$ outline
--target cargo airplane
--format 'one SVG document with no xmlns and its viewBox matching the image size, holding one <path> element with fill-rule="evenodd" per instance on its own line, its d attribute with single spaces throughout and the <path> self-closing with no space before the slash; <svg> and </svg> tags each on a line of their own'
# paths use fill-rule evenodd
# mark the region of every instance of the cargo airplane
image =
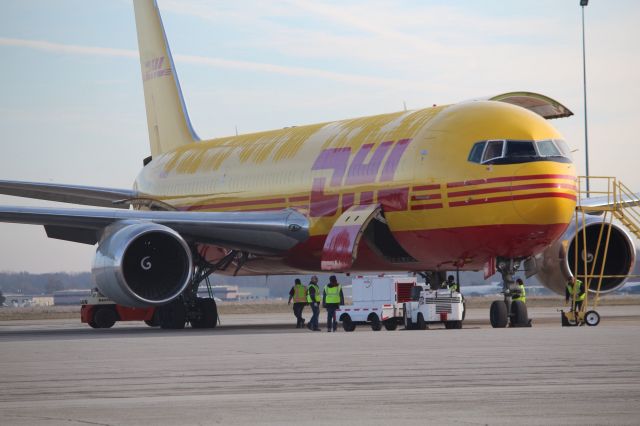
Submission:
<svg viewBox="0 0 640 426">
<path fill-rule="evenodd" d="M 560 244 L 576 233 L 572 220 L 576 204 L 576 173 L 567 144 L 548 120 L 573 115 L 567 108 L 546 96 L 527 92 L 516 92 L 460 103 L 200 141 L 190 123 L 158 8 L 154 0 L 134 0 L 134 5 L 151 155 L 147 159 L 131 190 L 30 182 L 0 181 L 0 193 L 102 208 L 62 208 L 0 207 L 0 221 L 43 225 L 49 237 L 97 246 L 91 274 L 101 292 L 123 306 L 160 306 L 161 322 L 164 328 L 183 328 L 186 322 L 214 328 L 217 317 L 214 300 L 197 298 L 197 285 L 211 273 L 255 275 L 298 273 L 316 271 L 411 271 L 440 277 L 446 270 L 485 270 L 488 275 L 500 271 L 506 291 L 513 286 L 514 274 L 524 264 L 547 287 L 561 293 L 573 267 L 568 260 L 577 248 Z M 625 275 L 635 263 L 635 243 L 623 229 L 614 227 L 607 273 Z M 506 325 L 505 303 L 496 301 L 491 310 L 493 326 Z M 603 286 L 606 292 L 622 286 L 623 279 L 608 279 Z M 588 222 L 597 234 L 599 219 L 594 216 Z"/>
</svg>

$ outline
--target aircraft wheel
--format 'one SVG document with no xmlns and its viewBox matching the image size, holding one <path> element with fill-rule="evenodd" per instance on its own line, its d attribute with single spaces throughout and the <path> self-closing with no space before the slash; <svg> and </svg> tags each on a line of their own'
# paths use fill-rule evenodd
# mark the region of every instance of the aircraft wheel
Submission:
<svg viewBox="0 0 640 426">
<path fill-rule="evenodd" d="M 417 320 L 417 329 L 420 330 L 426 330 L 427 326 L 422 313 L 418 313 Z"/>
<path fill-rule="evenodd" d="M 210 298 L 197 298 L 196 301 L 196 306 L 199 312 L 199 316 L 198 319 L 191 320 L 191 324 L 192 328 L 215 328 L 217 325 L 218 316 L 217 311 L 217 306 L 214 299 Z"/>
<path fill-rule="evenodd" d="M 586 312 L 584 317 L 585 323 L 589 326 L 596 326 L 599 324 L 600 320 L 600 316 L 596 311 L 592 310 L 591 310 L 587 312 Z"/>
<path fill-rule="evenodd" d="M 497 300 L 492 302 L 490 309 L 490 321 L 493 328 L 505 328 L 508 322 L 508 318 L 507 307 L 504 301 L 500 300 Z"/>
<path fill-rule="evenodd" d="M 96 328 L 110 328 L 114 325 L 118 318 L 117 313 L 112 308 L 108 307 L 102 307 L 96 309 L 93 318 Z"/>
<path fill-rule="evenodd" d="M 397 321 L 393 320 L 387 320 L 383 322 L 383 323 L 386 330 L 391 331 L 396 330 L 397 326 L 398 326 Z"/>
<path fill-rule="evenodd" d="M 381 321 L 380 320 L 378 316 L 374 314 L 372 314 L 371 316 L 370 314 L 369 320 L 371 323 L 371 327 L 373 331 L 380 331 L 382 327 Z"/>
<path fill-rule="evenodd" d="M 528 313 L 526 304 L 521 301 L 513 301 L 511 307 L 511 319 L 512 325 L 521 326 L 526 326 L 529 321 L 528 317 Z"/>
<path fill-rule="evenodd" d="M 185 326 L 187 316 L 185 307 L 182 300 L 177 300 L 167 305 L 162 306 L 160 309 L 160 327 L 164 329 L 183 329 Z"/>
</svg>

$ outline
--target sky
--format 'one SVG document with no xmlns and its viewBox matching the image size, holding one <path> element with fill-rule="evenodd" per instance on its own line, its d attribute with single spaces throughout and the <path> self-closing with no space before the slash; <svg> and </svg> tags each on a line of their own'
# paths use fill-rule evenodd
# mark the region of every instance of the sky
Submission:
<svg viewBox="0 0 640 426">
<path fill-rule="evenodd" d="M 210 138 L 290 126 L 384 113 L 451 103 L 518 90 L 538 92 L 558 100 L 575 113 L 573 117 L 552 121 L 571 146 L 579 173 L 585 174 L 581 12 L 578 0 L 498 1 L 483 0 L 435 1 L 257 1 L 158 0 L 191 121 L 200 138 Z M 127 0 L 0 0 L 0 179 L 77 184 L 130 189 L 149 149 L 132 2 Z M 640 93 L 640 2 L 628 0 L 592 0 L 585 11 L 589 157 L 590 175 L 616 176 L 636 191 L 640 191 L 639 146 L 635 141 Z M 89 271 L 96 247 L 48 239 L 42 226 L 0 224 L 0 271 Z M 45 202 L 0 196 L 0 205 L 56 205 Z"/>
</svg>

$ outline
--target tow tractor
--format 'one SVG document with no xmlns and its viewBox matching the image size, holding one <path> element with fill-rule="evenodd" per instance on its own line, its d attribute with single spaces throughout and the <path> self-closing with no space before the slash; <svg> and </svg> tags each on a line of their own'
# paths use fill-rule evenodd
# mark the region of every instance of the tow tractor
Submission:
<svg viewBox="0 0 640 426">
<path fill-rule="evenodd" d="M 158 310 L 154 307 L 141 308 L 127 307 L 117 304 L 110 299 L 100 293 L 97 289 L 93 289 L 89 297 L 81 302 L 81 322 L 89 324 L 93 328 L 110 328 L 118 321 L 144 321 L 148 326 L 155 327 L 160 325 L 158 314 Z"/>
<path fill-rule="evenodd" d="M 459 292 L 446 289 L 431 290 L 430 285 L 421 285 L 413 288 L 413 301 L 404 302 L 404 320 L 405 328 L 409 330 L 425 330 L 428 324 L 441 323 L 448 329 L 461 329 L 465 314 L 464 299 Z"/>
<path fill-rule="evenodd" d="M 381 275 L 379 276 L 358 276 L 352 279 L 352 305 L 342 305 L 337 311 L 337 318 L 342 322 L 343 330 L 349 332 L 354 331 L 358 324 L 371 326 L 372 330 L 379 331 L 384 324 L 385 329 L 391 331 L 396 329 L 398 325 L 403 323 L 403 303 L 411 299 L 411 293 L 417 282 L 415 277 L 392 275 Z"/>
</svg>

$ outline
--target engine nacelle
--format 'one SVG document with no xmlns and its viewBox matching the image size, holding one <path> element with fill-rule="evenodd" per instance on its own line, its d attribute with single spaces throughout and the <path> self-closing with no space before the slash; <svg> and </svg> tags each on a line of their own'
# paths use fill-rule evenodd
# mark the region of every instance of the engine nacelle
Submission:
<svg viewBox="0 0 640 426">
<path fill-rule="evenodd" d="M 603 275 L 615 275 L 624 276 L 630 274 L 635 264 L 636 250 L 633 238 L 625 229 L 613 223 L 605 222 L 602 228 L 603 218 L 599 216 L 587 216 L 585 220 L 586 224 L 586 257 L 583 253 L 583 238 L 581 222 L 578 224 L 577 231 L 574 219 L 562 237 L 535 258 L 537 272 L 536 277 L 543 285 L 557 293 L 564 295 L 567 281 L 575 274 L 576 232 L 578 232 L 578 264 L 577 275 L 583 275 L 586 261 L 589 275 L 596 260 L 592 275 L 599 275 L 602 265 L 603 253 L 609 226 L 611 226 L 609 245 Z M 601 292 L 606 293 L 614 291 L 622 286 L 627 281 L 625 277 L 602 278 Z M 596 250 L 601 229 L 603 229 L 599 252 L 596 259 Z M 599 281 L 595 279 L 591 281 L 590 291 L 594 291 Z"/>
<path fill-rule="evenodd" d="M 171 228 L 151 222 L 126 221 L 117 223 L 106 229 L 99 243 L 93 265 L 92 272 L 96 284 L 101 293 L 121 305 L 135 307 L 143 307 L 163 305 L 178 297 L 185 289 L 190 282 L 192 270 L 192 258 L 190 249 L 182 237 Z"/>
</svg>

